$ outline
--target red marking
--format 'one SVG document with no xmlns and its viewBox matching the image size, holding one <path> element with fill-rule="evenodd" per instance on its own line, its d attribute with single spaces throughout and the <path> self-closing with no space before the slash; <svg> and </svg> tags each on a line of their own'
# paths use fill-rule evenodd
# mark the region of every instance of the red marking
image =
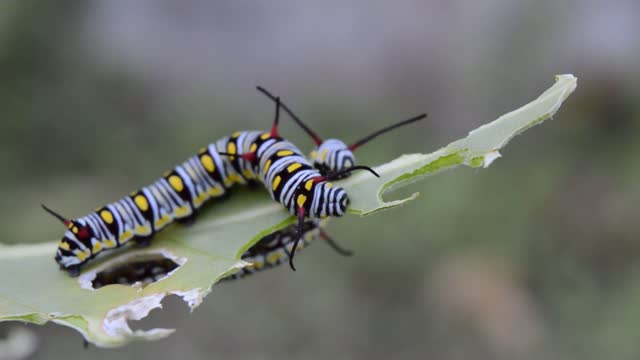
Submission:
<svg viewBox="0 0 640 360">
<path fill-rule="evenodd" d="M 320 146 L 323 142 L 323 140 L 317 136 L 315 135 L 311 135 L 313 141 L 315 142 L 316 146 Z"/>
<path fill-rule="evenodd" d="M 249 162 L 254 162 L 256 158 L 256 153 L 254 152 L 250 152 L 241 155 L 243 159 Z"/>
<path fill-rule="evenodd" d="M 326 178 L 322 176 L 316 176 L 310 179 L 315 183 L 313 184 L 318 184 L 318 183 L 326 181 Z"/>
<path fill-rule="evenodd" d="M 306 213 L 306 211 L 304 207 L 300 207 L 297 209 L 298 217 L 300 218 L 304 218 Z"/>
<path fill-rule="evenodd" d="M 63 220 L 63 224 L 68 227 L 71 225 L 71 221 L 69 220 Z"/>
<path fill-rule="evenodd" d="M 348 149 L 353 152 L 354 151 L 360 146 L 357 144 L 353 144 L 349 146 Z"/>
<path fill-rule="evenodd" d="M 84 227 L 80 228 L 77 235 L 79 239 L 85 239 L 89 238 L 90 235 L 87 227 Z"/>
<path fill-rule="evenodd" d="M 270 132 L 271 137 L 279 137 L 278 132 L 278 125 L 276 124 L 274 124 Z"/>
</svg>

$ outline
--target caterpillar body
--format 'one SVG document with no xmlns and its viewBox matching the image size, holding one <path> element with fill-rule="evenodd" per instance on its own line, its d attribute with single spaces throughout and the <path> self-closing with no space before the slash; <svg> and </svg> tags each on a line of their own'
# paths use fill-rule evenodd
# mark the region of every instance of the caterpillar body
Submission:
<svg viewBox="0 0 640 360">
<path fill-rule="evenodd" d="M 153 236 L 174 221 L 191 221 L 200 207 L 210 199 L 223 196 L 232 186 L 258 180 L 263 183 L 273 198 L 299 218 L 293 248 L 289 258 L 290 265 L 295 270 L 292 262 L 296 247 L 302 235 L 305 218 L 324 218 L 330 216 L 343 216 L 348 204 L 348 197 L 345 190 L 330 183 L 331 178 L 322 176 L 301 153 L 295 146 L 278 135 L 278 124 L 280 104 L 277 98 L 276 114 L 273 126 L 270 132 L 256 131 L 237 132 L 203 148 L 194 156 L 166 173 L 158 181 L 131 194 L 116 202 L 106 205 L 83 217 L 73 220 L 67 219 L 44 206 L 43 207 L 67 226 L 67 230 L 59 243 L 55 258 L 59 265 L 73 276 L 79 275 L 81 266 L 105 250 L 119 247 L 134 239 L 139 245 L 147 245 Z M 353 167 L 344 171 L 351 171 L 367 167 Z"/>
</svg>

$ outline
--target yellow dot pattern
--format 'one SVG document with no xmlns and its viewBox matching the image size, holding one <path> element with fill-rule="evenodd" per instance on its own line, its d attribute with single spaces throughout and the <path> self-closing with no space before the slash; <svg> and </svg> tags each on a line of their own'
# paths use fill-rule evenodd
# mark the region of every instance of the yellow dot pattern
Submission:
<svg viewBox="0 0 640 360">
<path fill-rule="evenodd" d="M 215 170 L 215 165 L 213 160 L 211 156 L 207 154 L 208 155 L 205 155 L 201 156 L 201 162 L 206 171 L 210 172 L 208 173 L 213 173 Z"/>
<path fill-rule="evenodd" d="M 313 180 L 308 180 L 305 184 L 305 189 L 309 191 L 310 191 L 313 185 Z"/>
<path fill-rule="evenodd" d="M 305 194 L 300 194 L 299 196 L 298 194 L 297 201 L 296 200 L 298 207 L 303 207 L 307 199 L 307 196 L 303 195 Z"/>
<path fill-rule="evenodd" d="M 110 239 L 107 239 L 103 241 L 103 246 L 106 248 L 112 248 L 116 246 L 116 242 L 114 240 Z"/>
<path fill-rule="evenodd" d="M 281 181 L 281 177 L 280 176 L 276 176 L 276 178 L 275 178 L 272 186 L 272 190 L 275 191 L 278 187 Z"/>
<path fill-rule="evenodd" d="M 227 146 L 227 152 L 230 154 L 235 154 L 236 152 L 236 147 L 235 143 L 231 142 L 229 142 Z"/>
<path fill-rule="evenodd" d="M 179 176 L 175 175 L 171 175 L 168 180 L 170 184 L 175 191 L 180 192 L 184 189 L 184 185 L 182 180 Z"/>
<path fill-rule="evenodd" d="M 144 195 L 138 194 L 140 195 L 135 196 L 134 200 L 137 206 L 142 212 L 146 212 L 149 208 L 149 204 L 148 201 Z"/>
<path fill-rule="evenodd" d="M 288 172 L 291 173 L 296 170 L 303 166 L 302 165 L 301 163 L 295 163 L 293 164 L 288 166 L 287 169 Z"/>
<path fill-rule="evenodd" d="M 257 144 L 255 143 L 253 143 L 250 148 L 250 152 L 256 152 L 257 148 Z"/>
<path fill-rule="evenodd" d="M 260 139 L 265 140 L 269 139 L 271 136 L 271 134 L 269 133 L 263 133 L 260 137 Z"/>
<path fill-rule="evenodd" d="M 272 162 L 271 162 L 270 158 L 265 164 L 263 171 L 263 175 L 267 176 L 266 175 L 270 167 Z"/>
<path fill-rule="evenodd" d="M 114 220 L 113 215 L 109 210 L 102 210 L 100 213 L 100 215 L 103 221 L 108 224 L 112 224 Z"/>
<path fill-rule="evenodd" d="M 277 152 L 277 156 L 281 157 L 293 155 L 294 152 L 290 150 L 281 150 Z"/>
</svg>

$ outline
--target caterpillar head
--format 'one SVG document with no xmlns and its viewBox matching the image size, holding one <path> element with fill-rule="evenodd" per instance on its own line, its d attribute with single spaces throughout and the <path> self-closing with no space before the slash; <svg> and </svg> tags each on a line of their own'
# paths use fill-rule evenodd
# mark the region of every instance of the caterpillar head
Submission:
<svg viewBox="0 0 640 360">
<path fill-rule="evenodd" d="M 310 154 L 310 159 L 313 163 L 313 166 L 324 176 L 330 176 L 343 170 L 354 166 L 356 161 L 355 156 L 353 152 L 346 143 L 338 139 L 328 139 L 319 144 Z M 343 175 L 335 179 L 346 177 L 350 174 L 346 173 Z"/>
<path fill-rule="evenodd" d="M 56 254 L 54 258 L 62 270 L 66 270 L 73 276 L 78 276 L 80 266 L 89 260 L 92 256 L 92 250 L 90 246 L 94 241 L 95 236 L 91 228 L 84 219 L 72 220 L 66 219 L 43 205 L 44 209 L 62 222 L 67 228 L 62 238 L 58 243 Z"/>
</svg>

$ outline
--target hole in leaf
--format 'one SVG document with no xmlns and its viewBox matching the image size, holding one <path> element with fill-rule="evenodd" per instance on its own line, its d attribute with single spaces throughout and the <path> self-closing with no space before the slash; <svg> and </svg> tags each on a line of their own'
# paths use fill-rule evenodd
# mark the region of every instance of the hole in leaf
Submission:
<svg viewBox="0 0 640 360">
<path fill-rule="evenodd" d="M 162 253 L 145 253 L 127 257 L 127 258 L 107 265 L 93 273 L 94 277 L 90 279 L 92 289 L 98 289 L 107 285 L 115 284 L 128 285 L 134 286 L 138 288 L 143 288 L 164 278 L 181 265 L 171 258 Z"/>
</svg>

